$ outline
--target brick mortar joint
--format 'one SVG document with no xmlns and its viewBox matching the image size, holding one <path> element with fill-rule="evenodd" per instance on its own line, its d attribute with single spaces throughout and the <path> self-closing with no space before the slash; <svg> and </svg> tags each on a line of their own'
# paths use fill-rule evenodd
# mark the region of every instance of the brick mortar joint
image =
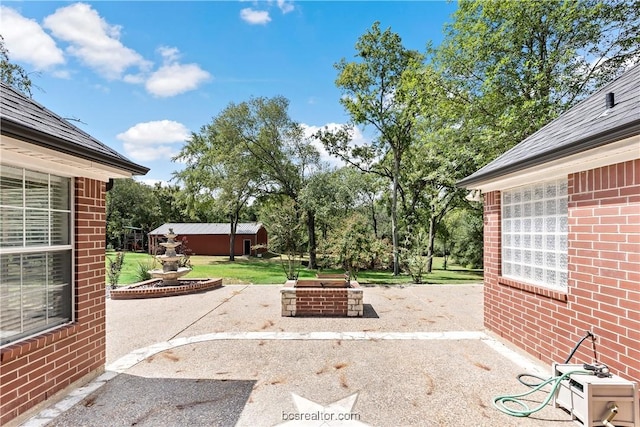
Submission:
<svg viewBox="0 0 640 427">
<path fill-rule="evenodd" d="M 512 279 L 498 276 L 498 284 L 525 292 L 532 293 L 536 295 L 545 297 L 567 303 L 568 299 L 568 293 L 560 290 L 542 287 L 537 285 L 529 284 Z"/>
<path fill-rule="evenodd" d="M 62 326 L 58 329 L 12 344 L 0 349 L 0 362 L 3 364 L 8 362 L 30 354 L 36 351 L 51 345 L 59 341 L 80 333 L 85 329 L 78 324 L 68 324 Z"/>
</svg>

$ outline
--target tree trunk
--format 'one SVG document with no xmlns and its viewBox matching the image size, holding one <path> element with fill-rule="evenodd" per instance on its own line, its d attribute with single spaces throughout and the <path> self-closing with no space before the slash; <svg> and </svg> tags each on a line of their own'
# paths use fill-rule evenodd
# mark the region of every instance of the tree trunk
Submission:
<svg viewBox="0 0 640 427">
<path fill-rule="evenodd" d="M 449 251 L 448 246 L 448 240 L 446 236 L 445 236 L 443 240 L 443 259 L 444 257 L 443 264 L 443 268 L 445 271 L 447 270 L 448 262 Z"/>
<path fill-rule="evenodd" d="M 309 253 L 309 262 L 308 269 L 317 269 L 317 246 L 315 228 L 315 215 L 313 211 L 309 210 L 307 212 L 307 222 L 309 241 L 308 247 Z"/>
<path fill-rule="evenodd" d="M 238 218 L 235 214 L 230 214 L 230 249 L 229 260 L 231 261 L 235 261 L 235 237 L 237 228 Z"/>
<path fill-rule="evenodd" d="M 378 236 L 377 221 L 375 209 L 375 204 L 373 200 L 372 199 L 371 208 L 371 213 L 374 235 L 377 239 Z"/>
<path fill-rule="evenodd" d="M 446 202 L 442 208 L 438 213 L 432 212 L 432 215 L 429 221 L 429 236 L 428 257 L 429 255 L 428 264 L 428 273 L 431 273 L 432 269 L 432 261 L 434 250 L 434 246 L 437 228 L 440 222 L 449 210 L 454 197 L 450 197 Z"/>
<path fill-rule="evenodd" d="M 436 219 L 433 215 L 429 221 L 429 239 L 427 255 L 428 259 L 427 260 L 427 274 L 432 272 L 433 259 L 436 227 L 437 223 Z"/>
<path fill-rule="evenodd" d="M 393 271 L 394 276 L 398 276 L 400 272 L 399 258 L 398 237 L 397 210 L 398 188 L 398 184 L 400 164 L 400 155 L 397 149 L 394 152 L 394 160 L 393 183 L 391 214 L 393 257 Z"/>
</svg>

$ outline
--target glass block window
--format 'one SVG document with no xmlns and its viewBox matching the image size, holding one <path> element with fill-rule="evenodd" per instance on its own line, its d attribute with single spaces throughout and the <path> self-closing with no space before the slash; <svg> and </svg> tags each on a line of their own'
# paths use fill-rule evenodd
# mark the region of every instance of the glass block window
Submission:
<svg viewBox="0 0 640 427">
<path fill-rule="evenodd" d="M 71 183 L 69 178 L 4 165 L 0 165 L 0 347 L 72 320 L 72 292 Z"/>
<path fill-rule="evenodd" d="M 567 254 L 568 218 L 567 179 L 560 179 L 502 191 L 502 276 L 529 283 L 551 287 L 565 289 L 567 285 Z"/>
</svg>

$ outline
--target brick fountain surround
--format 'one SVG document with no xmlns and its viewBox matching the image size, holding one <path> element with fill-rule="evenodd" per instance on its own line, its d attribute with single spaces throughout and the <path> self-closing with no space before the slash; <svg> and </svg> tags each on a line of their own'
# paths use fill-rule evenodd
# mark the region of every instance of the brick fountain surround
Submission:
<svg viewBox="0 0 640 427">
<path fill-rule="evenodd" d="M 218 288 L 222 286 L 222 278 L 210 279 L 179 279 L 178 284 L 174 286 L 157 286 L 163 280 L 155 278 L 117 289 L 110 290 L 110 296 L 112 300 L 135 299 L 174 296 L 202 292 Z"/>
<path fill-rule="evenodd" d="M 319 278 L 317 279 L 310 279 L 288 280 L 281 291 L 282 317 L 318 316 L 335 317 L 363 317 L 363 290 L 356 281 L 332 278 Z"/>
</svg>

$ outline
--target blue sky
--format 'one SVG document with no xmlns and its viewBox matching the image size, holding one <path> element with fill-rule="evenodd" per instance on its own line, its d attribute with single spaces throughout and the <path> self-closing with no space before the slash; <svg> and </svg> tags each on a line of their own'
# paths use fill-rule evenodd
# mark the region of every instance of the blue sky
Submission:
<svg viewBox="0 0 640 427">
<path fill-rule="evenodd" d="M 0 29 L 11 60 L 31 72 L 39 72 L 31 80 L 41 89 L 33 89 L 34 99 L 63 117 L 78 119 L 77 126 L 136 162 L 150 168 L 148 175 L 137 178 L 143 182 L 167 181 L 182 165 L 170 161 L 192 131 L 197 131 L 232 102 L 243 102 L 253 96 L 284 96 L 290 100 L 290 116 L 311 132 L 323 126 L 346 123 L 349 119 L 339 102 L 340 94 L 334 83 L 337 75 L 333 65 L 342 58 L 354 58 L 356 40 L 377 20 L 383 29 L 390 28 L 401 36 L 405 47 L 423 51 L 427 42 L 440 43 L 444 23 L 451 21 L 456 3 L 431 1 L 393 2 L 365 1 L 350 2 L 274 1 L 207 1 L 185 2 L 181 1 L 15 2 L 3 0 L 0 9 Z M 356 137 L 365 139 L 370 135 L 366 129 Z"/>
</svg>

